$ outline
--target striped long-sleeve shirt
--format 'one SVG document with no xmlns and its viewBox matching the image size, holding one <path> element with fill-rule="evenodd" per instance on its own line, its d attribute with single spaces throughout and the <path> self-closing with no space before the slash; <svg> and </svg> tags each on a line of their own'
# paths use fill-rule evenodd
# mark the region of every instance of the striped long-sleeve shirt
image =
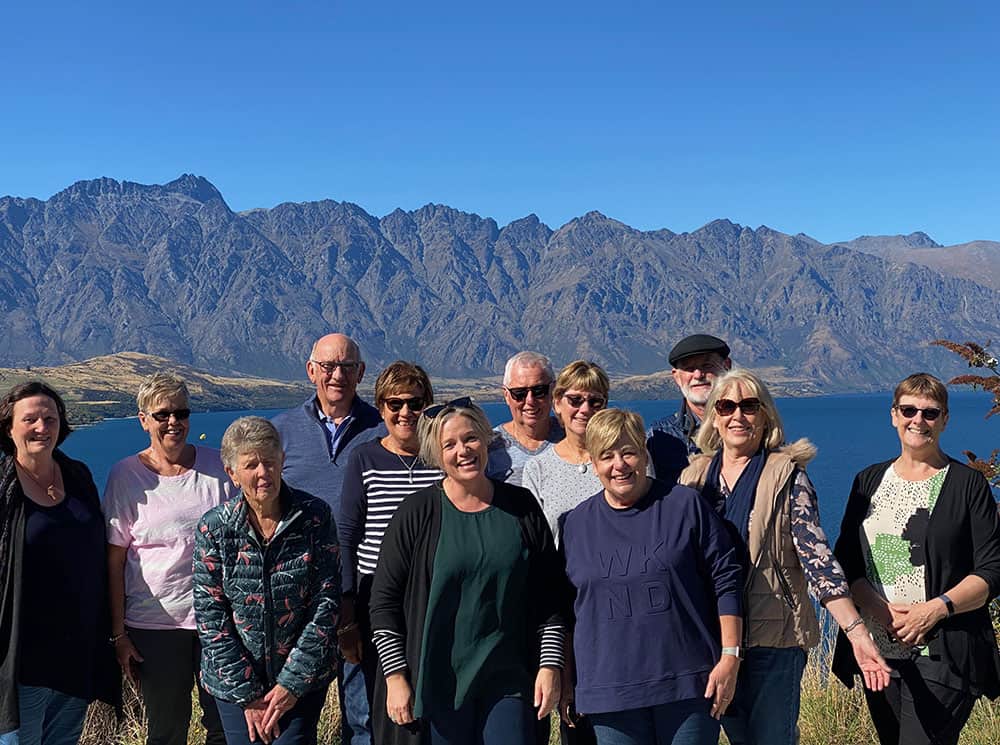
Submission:
<svg viewBox="0 0 1000 745">
<path fill-rule="evenodd" d="M 443 474 L 437 469 L 426 465 L 415 456 L 403 456 L 389 451 L 377 439 L 359 446 L 352 452 L 345 470 L 341 499 L 341 512 L 338 522 L 342 559 L 342 592 L 349 593 L 357 590 L 357 575 L 372 575 L 375 571 L 384 534 L 393 515 L 406 496 L 425 487 L 442 478 Z"/>
</svg>

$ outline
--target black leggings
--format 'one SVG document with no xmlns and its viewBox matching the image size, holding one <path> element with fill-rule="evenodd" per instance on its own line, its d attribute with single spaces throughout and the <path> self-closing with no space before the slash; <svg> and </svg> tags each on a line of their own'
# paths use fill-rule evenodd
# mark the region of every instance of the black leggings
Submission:
<svg viewBox="0 0 1000 745">
<path fill-rule="evenodd" d="M 866 699 L 881 745 L 957 745 L 961 732 L 971 713 L 977 697 L 925 679 L 914 662 L 908 661 L 897 663 L 893 660 L 892 665 L 900 674 L 892 677 L 888 687 L 880 692 L 865 691 Z"/>
</svg>

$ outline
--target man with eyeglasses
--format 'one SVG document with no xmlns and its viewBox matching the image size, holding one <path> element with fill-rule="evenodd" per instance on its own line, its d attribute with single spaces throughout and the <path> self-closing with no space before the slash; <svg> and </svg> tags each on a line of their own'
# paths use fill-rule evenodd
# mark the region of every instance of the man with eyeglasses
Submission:
<svg viewBox="0 0 1000 745">
<path fill-rule="evenodd" d="M 544 355 L 529 351 L 521 351 L 506 362 L 503 381 L 504 398 L 511 413 L 512 420 L 493 428 L 498 437 L 490 445 L 487 477 L 521 486 L 523 466 L 529 458 L 542 452 L 565 437 L 562 427 L 552 414 L 551 390 L 555 377 L 550 360 Z"/>
<path fill-rule="evenodd" d="M 717 337 L 705 334 L 696 334 L 685 337 L 674 346 L 668 358 L 672 367 L 672 376 L 682 395 L 681 405 L 677 412 L 654 423 L 647 432 L 647 446 L 656 477 L 669 483 L 675 482 L 680 473 L 688 464 L 688 456 L 700 452 L 694 442 L 694 436 L 702 421 L 707 403 L 716 379 L 732 367 L 729 345 Z"/>
<path fill-rule="evenodd" d="M 334 516 L 339 515 L 344 471 L 352 450 L 359 444 L 388 434 L 377 409 L 360 398 L 355 391 L 366 370 L 359 347 L 349 336 L 335 333 L 320 337 L 313 346 L 305 370 L 317 392 L 300 406 L 279 414 L 272 420 L 281 437 L 285 452 L 282 479 L 291 486 L 323 499 L 330 504 Z M 371 739 L 368 699 L 360 666 L 344 662 L 338 673 L 342 725 L 341 742 L 345 745 L 370 745 Z"/>
</svg>

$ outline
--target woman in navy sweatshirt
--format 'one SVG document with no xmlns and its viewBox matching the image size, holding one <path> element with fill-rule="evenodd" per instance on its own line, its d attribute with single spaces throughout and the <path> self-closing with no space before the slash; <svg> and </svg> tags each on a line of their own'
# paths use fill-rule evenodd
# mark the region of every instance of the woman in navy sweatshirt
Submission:
<svg viewBox="0 0 1000 745">
<path fill-rule="evenodd" d="M 599 745 L 686 744 L 717 744 L 720 718 L 733 696 L 740 660 L 742 569 L 729 534 L 721 519 L 694 490 L 648 479 L 643 421 L 636 413 L 611 408 L 594 415 L 587 429 L 586 445 L 604 489 L 562 517 L 562 542 L 567 574 L 576 591 L 574 648 L 576 669 L 575 708 L 591 716 Z M 560 712 L 569 719 L 575 692 L 564 691 Z"/>
</svg>

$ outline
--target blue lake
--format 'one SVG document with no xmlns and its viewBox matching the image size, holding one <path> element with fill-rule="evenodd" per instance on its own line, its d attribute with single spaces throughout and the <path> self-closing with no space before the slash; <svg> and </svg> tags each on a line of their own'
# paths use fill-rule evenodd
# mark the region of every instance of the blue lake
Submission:
<svg viewBox="0 0 1000 745">
<path fill-rule="evenodd" d="M 889 419 L 890 393 L 779 399 L 778 404 L 789 440 L 807 436 L 819 448 L 819 454 L 808 470 L 817 490 L 824 527 L 833 541 L 838 532 L 840 519 L 854 475 L 866 465 L 894 457 L 899 453 L 898 439 Z M 68 454 L 83 461 L 91 468 L 98 487 L 102 490 L 110 468 L 116 461 L 148 446 L 148 438 L 134 418 L 104 421 L 75 431 L 62 447 Z M 983 419 L 991 399 L 985 394 L 962 391 L 951 393 L 949 423 L 942 437 L 942 445 L 950 455 L 964 461 L 961 451 L 972 450 L 983 458 L 1000 445 L 1000 417 L 996 421 Z M 190 441 L 218 447 L 224 430 L 238 416 L 254 414 L 270 417 L 278 412 L 274 410 L 193 413 Z M 676 410 L 678 401 L 621 401 L 622 406 L 637 411 L 649 423 Z M 483 405 L 494 424 L 508 420 L 509 413 L 504 403 Z"/>
</svg>

